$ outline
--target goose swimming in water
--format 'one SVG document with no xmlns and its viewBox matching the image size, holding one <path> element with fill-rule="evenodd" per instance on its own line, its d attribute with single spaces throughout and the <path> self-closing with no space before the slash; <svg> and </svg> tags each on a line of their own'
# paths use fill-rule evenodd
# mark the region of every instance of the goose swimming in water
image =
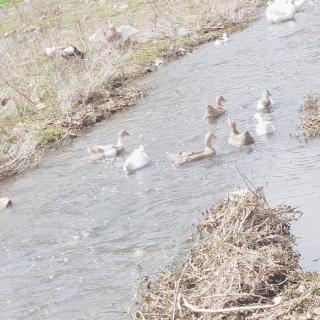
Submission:
<svg viewBox="0 0 320 320">
<path fill-rule="evenodd" d="M 123 166 L 123 171 L 124 171 L 126 175 L 130 175 L 134 173 L 136 171 L 143 168 L 149 164 L 150 160 L 148 156 L 145 151 L 144 146 L 141 145 L 141 146 L 133 151 L 126 160 Z"/>
<path fill-rule="evenodd" d="M 225 33 L 220 37 L 218 37 L 215 41 L 215 46 L 220 46 L 224 44 L 229 41 L 229 39 L 227 33 Z"/>
<path fill-rule="evenodd" d="M 68 60 L 75 59 L 79 59 L 83 60 L 85 58 L 85 54 L 78 49 L 74 46 L 69 46 L 64 48 L 61 54 L 62 56 L 63 57 Z"/>
<path fill-rule="evenodd" d="M 269 1 L 268 3 L 268 7 L 266 11 L 266 16 L 267 20 L 271 23 L 280 23 L 295 19 L 296 8 L 294 4 L 293 0 L 276 0 L 274 1 Z"/>
<path fill-rule="evenodd" d="M 113 145 L 99 145 L 91 147 L 92 146 L 87 146 L 87 150 L 89 155 L 89 158 L 94 161 L 101 160 L 107 157 L 116 157 L 124 154 L 125 150 L 125 148 L 123 142 L 123 138 L 130 135 L 130 133 L 124 130 L 118 132 L 118 140 L 117 144 Z"/>
<path fill-rule="evenodd" d="M 230 135 L 228 141 L 229 144 L 235 146 L 235 147 L 239 147 L 243 145 L 250 145 L 254 143 L 254 140 L 249 131 L 247 130 L 242 133 L 239 133 L 236 126 L 235 120 L 231 119 L 228 119 L 228 124 L 230 132 Z"/>
<path fill-rule="evenodd" d="M 273 102 L 271 98 L 270 99 L 271 94 L 268 89 L 263 92 L 262 98 L 258 101 L 256 109 L 259 110 L 269 109 L 273 106 Z"/>
<path fill-rule="evenodd" d="M 256 132 L 258 136 L 261 136 L 274 133 L 275 132 L 275 128 L 274 127 L 270 121 L 265 121 L 260 113 L 256 113 L 254 117 L 257 121 Z"/>
<path fill-rule="evenodd" d="M 224 97 L 220 95 L 216 97 L 216 106 L 214 107 L 210 105 L 208 105 L 203 117 L 204 117 L 204 119 L 209 121 L 210 122 L 220 117 L 225 113 L 225 109 L 222 103 L 226 101 Z"/>
<path fill-rule="evenodd" d="M 190 151 L 182 152 L 175 154 L 173 154 L 167 153 L 169 160 L 173 165 L 177 166 L 185 164 L 194 161 L 214 156 L 216 152 L 215 151 L 212 145 L 213 141 L 216 137 L 212 132 L 208 132 L 205 136 L 204 143 L 205 146 L 203 150 Z"/>
</svg>

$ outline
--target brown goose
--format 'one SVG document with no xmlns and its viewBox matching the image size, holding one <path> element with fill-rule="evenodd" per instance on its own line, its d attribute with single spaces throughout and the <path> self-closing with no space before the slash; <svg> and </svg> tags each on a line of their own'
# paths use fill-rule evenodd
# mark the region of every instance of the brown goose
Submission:
<svg viewBox="0 0 320 320">
<path fill-rule="evenodd" d="M 173 154 L 167 153 L 169 160 L 173 165 L 177 166 L 194 161 L 203 159 L 209 157 L 214 156 L 216 152 L 215 151 L 212 145 L 213 141 L 216 137 L 212 132 L 208 132 L 205 136 L 204 142 L 205 148 L 202 150 L 190 151 L 182 152 L 175 154 Z"/>
<path fill-rule="evenodd" d="M 235 120 L 231 119 L 228 119 L 228 124 L 230 132 L 230 135 L 228 141 L 229 144 L 234 146 L 239 147 L 243 145 L 250 145 L 254 143 L 254 140 L 248 130 L 244 131 L 243 133 L 239 133 L 236 126 Z"/>
<path fill-rule="evenodd" d="M 216 97 L 216 106 L 214 107 L 210 105 L 207 106 L 207 109 L 204 114 L 204 119 L 210 122 L 220 117 L 225 113 L 225 109 L 221 103 L 226 101 L 224 97 L 220 95 Z"/>
</svg>

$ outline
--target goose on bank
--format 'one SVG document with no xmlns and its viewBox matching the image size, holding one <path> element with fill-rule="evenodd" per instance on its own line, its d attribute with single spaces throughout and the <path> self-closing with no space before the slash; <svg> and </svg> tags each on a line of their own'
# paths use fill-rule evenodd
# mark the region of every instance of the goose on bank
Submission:
<svg viewBox="0 0 320 320">
<path fill-rule="evenodd" d="M 216 137 L 212 132 L 208 132 L 205 136 L 204 141 L 204 149 L 200 150 L 190 151 L 181 152 L 176 154 L 173 154 L 167 153 L 169 160 L 173 165 L 177 166 L 185 164 L 190 162 L 195 161 L 214 156 L 216 152 L 215 151 L 212 145 L 213 141 Z"/>
<path fill-rule="evenodd" d="M 129 25 L 127 25 L 121 26 L 117 28 L 109 22 L 109 28 L 105 34 L 106 40 L 109 42 L 114 43 L 119 46 L 123 46 L 129 41 L 131 37 L 137 33 L 138 31 L 137 29 Z"/>
<path fill-rule="evenodd" d="M 266 16 L 267 20 L 271 23 L 280 23 L 295 19 L 296 9 L 295 4 L 294 6 L 293 0 L 277 0 L 273 1 L 268 1 L 268 6 L 266 12 Z"/>
<path fill-rule="evenodd" d="M 124 154 L 125 150 L 125 148 L 123 142 L 123 138 L 130 135 L 130 133 L 124 130 L 118 132 L 118 140 L 117 144 L 113 145 L 103 145 L 91 146 L 87 146 L 87 150 L 89 155 L 89 158 L 94 161 L 100 160 L 105 158 L 108 157 L 114 157 L 119 156 Z"/>
<path fill-rule="evenodd" d="M 237 129 L 235 120 L 231 119 L 228 119 L 228 124 L 230 132 L 230 135 L 228 141 L 229 144 L 236 147 L 239 147 L 243 145 L 250 145 L 254 143 L 254 140 L 249 131 L 247 130 L 242 133 L 239 133 L 239 131 Z"/>
<path fill-rule="evenodd" d="M 136 171 L 143 168 L 149 164 L 150 160 L 148 156 L 145 151 L 144 146 L 141 145 L 141 146 L 133 151 L 126 160 L 123 166 L 123 170 L 126 175 L 130 175 L 134 173 Z"/>
</svg>

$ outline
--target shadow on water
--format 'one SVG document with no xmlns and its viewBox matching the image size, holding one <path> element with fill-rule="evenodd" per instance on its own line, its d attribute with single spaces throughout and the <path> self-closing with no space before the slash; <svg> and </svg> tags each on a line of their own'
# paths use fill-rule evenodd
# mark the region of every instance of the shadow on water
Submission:
<svg viewBox="0 0 320 320">
<path fill-rule="evenodd" d="M 1 271 L 0 312 L 3 319 L 86 319 L 127 319 L 126 315 L 115 311 L 125 312 L 131 304 L 136 289 L 140 266 L 147 272 L 155 272 L 181 254 L 187 245 L 185 237 L 192 224 L 198 220 L 200 211 L 243 182 L 237 173 L 236 166 L 256 184 L 267 185 L 267 195 L 272 203 L 284 203 L 300 207 L 305 215 L 294 227 L 304 268 L 320 269 L 317 252 L 320 242 L 318 209 L 320 205 L 319 181 L 320 165 L 318 158 L 320 142 L 315 140 L 307 144 L 289 136 L 295 131 L 298 120 L 297 109 L 308 92 L 320 90 L 319 72 L 320 46 L 317 38 L 319 8 L 308 5 L 303 13 L 298 14 L 295 22 L 270 27 L 263 19 L 251 27 L 232 36 L 227 45 L 217 48 L 212 44 L 205 45 L 187 57 L 163 67 L 145 80 L 146 85 L 153 87 L 149 96 L 142 100 L 137 107 L 114 116 L 112 120 L 98 125 L 88 134 L 48 156 L 38 169 L 29 172 L 18 180 L 3 187 L 14 199 L 14 206 L 0 215 Z M 247 128 L 254 132 L 255 124 L 253 117 L 257 100 L 266 87 L 272 92 L 275 103 L 274 110 L 269 115 L 277 129 L 276 134 L 266 139 L 258 139 L 254 149 L 236 151 L 227 145 L 227 115 L 211 125 L 201 120 L 206 104 L 212 103 L 216 95 L 223 94 L 227 99 L 228 114 L 237 119 L 240 130 Z M 143 143 L 153 161 L 152 165 L 130 177 L 123 176 L 121 169 L 123 158 L 110 163 L 89 163 L 86 157 L 85 145 L 111 143 L 120 129 L 126 129 L 134 135 L 127 139 L 129 150 Z M 208 129 L 219 137 L 216 148 L 218 157 L 174 170 L 168 166 L 165 153 L 198 147 Z"/>
</svg>

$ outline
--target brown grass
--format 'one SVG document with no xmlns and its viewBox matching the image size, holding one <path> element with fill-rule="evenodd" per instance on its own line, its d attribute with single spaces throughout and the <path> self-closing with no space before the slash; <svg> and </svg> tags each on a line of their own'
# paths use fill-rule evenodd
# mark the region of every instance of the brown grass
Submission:
<svg viewBox="0 0 320 320">
<path fill-rule="evenodd" d="M 308 95 L 307 99 L 300 109 L 300 125 L 306 138 L 313 138 L 320 137 L 320 101 L 318 96 L 312 95 Z"/>
<path fill-rule="evenodd" d="M 216 38 L 225 30 L 231 32 L 244 27 L 253 17 L 257 7 L 263 0 L 171 0 L 151 0 L 105 1 L 104 5 L 97 1 L 64 0 L 52 1 L 34 0 L 32 6 L 18 6 L 11 12 L 1 17 L 0 33 L 9 35 L 14 42 L 14 46 L 1 56 L 0 73 L 0 97 L 10 98 L 9 104 L 0 108 L 0 143 L 3 147 L 0 151 L 0 178 L 23 171 L 22 165 L 17 166 L 17 171 L 12 165 L 18 162 L 7 159 L 9 155 L 2 153 L 10 149 L 10 159 L 20 159 L 20 146 L 30 143 L 28 135 L 33 134 L 32 144 L 27 149 L 25 165 L 35 164 L 44 149 L 67 138 L 76 136 L 83 128 L 103 119 L 119 108 L 133 105 L 142 94 L 133 89 L 123 89 L 121 95 L 117 88 L 127 86 L 129 81 L 150 71 L 155 70 L 154 61 L 159 57 L 165 59 L 190 51 L 193 47 Z M 125 50 L 116 49 L 112 44 L 90 42 L 89 37 L 97 28 L 107 30 L 110 19 L 116 26 L 130 24 L 140 30 L 131 45 Z M 59 57 L 50 59 L 44 56 L 45 47 L 74 45 L 86 54 L 85 61 L 71 62 Z M 40 110 L 34 106 L 41 103 L 48 107 Z M 18 137 L 15 131 L 23 128 Z M 29 132 L 25 137 L 21 132 Z"/>
<path fill-rule="evenodd" d="M 303 274 L 299 268 L 299 256 L 294 249 L 295 239 L 290 232 L 290 222 L 296 219 L 300 214 L 297 210 L 285 205 L 270 207 L 266 201 L 261 188 L 251 192 L 242 191 L 231 195 L 226 200 L 221 200 L 212 208 L 205 211 L 201 222 L 195 230 L 201 240 L 194 246 L 186 260 L 181 266 L 160 273 L 154 281 L 150 280 L 140 294 L 134 319 L 138 320 L 153 319 L 173 320 L 192 319 L 268 319 L 306 319 L 302 317 L 310 313 L 310 319 L 318 319 L 311 314 L 319 312 L 320 300 L 320 277 L 316 274 Z"/>
</svg>

